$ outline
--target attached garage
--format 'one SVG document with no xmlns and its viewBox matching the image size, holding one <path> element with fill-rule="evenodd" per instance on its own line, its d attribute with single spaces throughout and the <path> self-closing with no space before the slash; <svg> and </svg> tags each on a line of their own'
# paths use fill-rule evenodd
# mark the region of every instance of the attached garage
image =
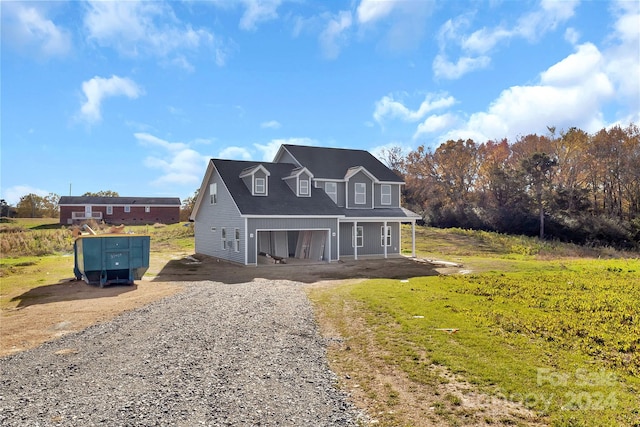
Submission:
<svg viewBox="0 0 640 427">
<path fill-rule="evenodd" d="M 258 256 L 263 256 L 267 255 L 277 258 L 294 258 L 299 260 L 318 261 L 330 261 L 330 250 L 327 244 L 330 240 L 330 230 L 289 230 L 285 231 L 277 230 L 259 230 L 257 233 L 257 246 Z"/>
</svg>

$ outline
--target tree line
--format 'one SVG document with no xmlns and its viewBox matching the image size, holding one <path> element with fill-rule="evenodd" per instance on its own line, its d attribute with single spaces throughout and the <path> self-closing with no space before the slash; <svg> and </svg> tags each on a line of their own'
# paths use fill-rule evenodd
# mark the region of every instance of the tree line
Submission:
<svg viewBox="0 0 640 427">
<path fill-rule="evenodd" d="M 634 123 L 626 127 L 617 126 L 590 134 L 576 127 L 557 133 L 555 128 L 549 126 L 547 135 L 528 134 L 511 142 L 506 139 L 478 143 L 470 139 L 448 140 L 432 151 L 423 145 L 405 155 L 398 146 L 384 151 L 383 161 L 405 179 L 404 200 L 407 207 L 421 214 L 426 224 L 438 227 L 459 227 L 518 234 L 534 235 L 582 244 L 612 245 L 625 248 L 640 248 L 640 130 Z"/>
</svg>

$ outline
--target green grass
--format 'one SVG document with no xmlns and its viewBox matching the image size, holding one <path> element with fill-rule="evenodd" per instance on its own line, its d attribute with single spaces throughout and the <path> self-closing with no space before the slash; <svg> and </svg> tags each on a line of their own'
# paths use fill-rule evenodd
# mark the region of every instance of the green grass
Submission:
<svg viewBox="0 0 640 427">
<path fill-rule="evenodd" d="M 41 286 L 58 283 L 59 281 L 73 278 L 74 259 L 73 254 L 73 237 L 70 229 L 59 225 L 56 219 L 22 218 L 0 223 L 0 246 L 1 250 L 0 265 L 0 309 L 14 308 L 17 303 L 10 296 Z M 136 234 L 146 234 L 151 236 L 151 258 L 156 254 L 182 252 L 193 253 L 194 248 L 193 229 L 192 224 L 178 224 L 151 226 L 127 226 L 124 231 Z M 94 224 L 93 227 L 97 232 L 100 227 Z M 104 227 L 103 231 L 107 231 L 109 227 Z"/>
<path fill-rule="evenodd" d="M 440 364 L 490 395 L 522 403 L 536 411 L 553 425 L 597 426 L 640 425 L 640 309 L 640 261 L 636 258 L 601 259 L 585 258 L 586 254 L 610 257 L 625 255 L 608 249 L 578 248 L 572 245 L 540 242 L 534 239 L 460 230 L 418 229 L 418 256 L 459 261 L 476 272 L 471 274 L 412 278 L 407 282 L 379 279 L 327 289 L 313 290 L 311 296 L 318 308 L 330 317 L 353 316 L 341 320 L 344 334 L 348 334 L 348 323 L 363 319 L 376 338 L 375 344 L 386 357 L 389 364 L 396 366 L 418 383 L 431 384 L 440 380 L 428 366 Z M 355 310 L 345 313 L 339 308 L 347 305 Z M 454 334 L 441 330 L 449 328 L 458 329 Z"/>
</svg>

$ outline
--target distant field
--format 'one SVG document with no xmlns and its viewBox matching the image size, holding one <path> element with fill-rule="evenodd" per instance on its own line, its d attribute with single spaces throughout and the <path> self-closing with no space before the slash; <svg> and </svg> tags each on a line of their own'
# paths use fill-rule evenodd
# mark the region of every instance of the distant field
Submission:
<svg viewBox="0 0 640 427">
<path fill-rule="evenodd" d="M 389 380 L 384 389 L 378 386 L 382 379 L 362 371 L 362 366 L 386 366 L 409 378 L 417 388 L 415 393 L 434 392 L 437 383 L 450 380 L 436 373 L 439 366 L 489 396 L 519 404 L 535 411 L 538 423 L 562 426 L 638 426 L 640 422 L 640 310 L 640 262 L 635 254 L 624 254 L 606 249 L 598 250 L 481 232 L 419 228 L 418 256 L 461 262 L 472 273 L 398 280 L 375 280 L 311 290 L 310 296 L 324 319 L 348 341 L 348 351 L 332 349 L 330 355 L 335 370 L 357 382 L 360 390 L 367 390 L 364 396 L 374 396 L 379 425 L 413 425 L 421 415 L 450 425 L 469 424 L 472 416 L 464 404 L 464 394 L 451 393 L 440 396 L 425 415 L 403 403 L 396 397 L 406 392 Z M 476 409 L 473 421 L 501 425 L 528 423 L 517 418 L 505 420 L 493 417 L 489 412 L 480 418 Z M 361 365 L 354 365 L 353 354 L 365 360 Z M 602 258 L 586 258 L 589 254 Z"/>
</svg>

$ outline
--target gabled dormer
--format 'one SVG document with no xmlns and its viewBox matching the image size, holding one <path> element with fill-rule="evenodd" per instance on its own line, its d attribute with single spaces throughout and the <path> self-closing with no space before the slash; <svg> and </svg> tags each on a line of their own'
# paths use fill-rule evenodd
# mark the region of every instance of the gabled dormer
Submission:
<svg viewBox="0 0 640 427">
<path fill-rule="evenodd" d="M 357 209 L 370 209 L 374 208 L 374 192 L 375 184 L 379 182 L 377 178 L 363 166 L 355 166 L 348 169 L 344 177 L 346 192 L 346 208 Z"/>
<path fill-rule="evenodd" d="M 268 196 L 268 183 L 270 172 L 261 164 L 259 164 L 242 170 L 239 176 L 243 181 L 253 196 Z"/>
<path fill-rule="evenodd" d="M 285 182 L 294 193 L 295 193 L 297 197 L 311 197 L 311 182 L 313 178 L 313 174 L 305 167 L 297 167 L 292 170 L 289 176 L 282 178 Z"/>
</svg>

